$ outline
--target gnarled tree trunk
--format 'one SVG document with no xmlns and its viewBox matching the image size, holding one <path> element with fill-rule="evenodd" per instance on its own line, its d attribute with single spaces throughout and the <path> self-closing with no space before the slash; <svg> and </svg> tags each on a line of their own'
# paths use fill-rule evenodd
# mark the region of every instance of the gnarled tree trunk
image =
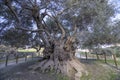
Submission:
<svg viewBox="0 0 120 80">
<path fill-rule="evenodd" d="M 77 29 L 76 25 L 74 22 L 75 26 L 73 27 L 74 29 L 74 31 L 72 36 L 67 36 L 65 31 L 64 26 L 61 25 L 61 21 L 59 21 L 58 16 L 59 15 L 51 16 L 50 15 L 46 13 L 46 9 L 45 11 L 45 15 L 43 18 L 42 16 L 42 12 L 40 15 L 40 11 L 38 6 L 36 5 L 38 4 L 32 5 L 34 6 L 29 9 L 31 13 L 32 17 L 34 20 L 36 24 L 37 28 L 38 29 L 34 30 L 22 28 L 20 26 L 22 26 L 22 23 L 17 14 L 14 10 L 9 2 L 9 0 L 5 0 L 6 5 L 10 10 L 16 19 L 19 27 L 19 29 L 23 30 L 28 31 L 39 33 L 43 43 L 44 43 L 45 47 L 43 53 L 43 58 L 44 58 L 41 62 L 34 66 L 33 67 L 34 70 L 40 70 L 44 72 L 47 71 L 51 70 L 55 70 L 58 73 L 63 73 L 69 76 L 70 77 L 75 77 L 76 80 L 79 80 L 81 75 L 83 71 L 83 67 L 81 66 L 82 64 L 76 59 L 75 59 L 74 55 L 75 57 L 75 50 L 76 48 L 74 46 L 76 41 L 75 38 L 76 40 L 75 34 L 76 36 Z M 51 33 L 49 32 L 49 28 L 45 28 L 48 27 L 44 21 L 44 17 L 46 16 L 46 15 L 50 17 L 54 22 L 56 27 L 58 27 L 58 29 L 60 29 L 62 35 L 61 36 L 60 40 L 57 40 L 59 37 L 55 39 L 50 38 L 53 37 L 50 35 L 54 34 L 55 36 L 55 32 Z M 59 32 L 59 31 L 60 30 L 56 31 Z M 67 37 L 67 39 L 64 38 Z"/>
<path fill-rule="evenodd" d="M 36 65 L 35 65 L 31 67 L 35 70 L 41 70 L 43 72 L 53 70 L 57 72 L 58 73 L 63 73 L 64 75 L 68 75 L 72 80 L 76 79 L 74 80 L 79 80 L 82 74 L 83 70 L 84 70 L 82 65 L 75 57 L 75 49 L 74 45 L 75 39 L 74 37 L 68 37 L 68 39 L 66 41 L 62 40 L 58 40 L 58 41 L 56 40 L 52 42 L 50 47 L 45 47 L 44 51 L 43 52 L 44 58 L 41 62 Z"/>
</svg>

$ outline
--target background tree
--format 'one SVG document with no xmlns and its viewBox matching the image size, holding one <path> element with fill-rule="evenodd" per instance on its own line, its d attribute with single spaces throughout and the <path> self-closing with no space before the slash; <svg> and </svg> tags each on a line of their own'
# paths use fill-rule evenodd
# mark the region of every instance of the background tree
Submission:
<svg viewBox="0 0 120 80">
<path fill-rule="evenodd" d="M 2 38 L 4 40 L 4 44 L 7 45 L 11 45 L 13 47 L 18 47 L 16 48 L 23 47 L 26 45 L 29 45 L 30 39 L 31 36 L 33 36 L 29 33 L 24 31 L 13 29 L 15 28 L 10 28 L 10 29 L 4 32 Z"/>
</svg>

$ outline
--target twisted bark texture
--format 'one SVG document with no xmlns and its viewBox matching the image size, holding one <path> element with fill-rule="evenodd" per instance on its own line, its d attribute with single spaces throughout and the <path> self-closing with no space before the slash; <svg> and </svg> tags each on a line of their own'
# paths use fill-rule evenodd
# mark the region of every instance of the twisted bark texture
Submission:
<svg viewBox="0 0 120 80">
<path fill-rule="evenodd" d="M 71 36 L 65 41 L 63 40 L 54 41 L 51 43 L 51 47 L 46 47 L 43 52 L 43 55 L 44 59 L 40 61 L 41 62 L 33 66 L 30 67 L 34 70 L 40 71 L 39 70 L 43 72 L 47 72 L 53 70 L 57 72 L 55 73 L 61 73 L 70 77 L 70 79 L 75 80 L 73 79 L 78 80 L 79 80 L 82 75 L 83 72 L 85 72 L 83 68 L 83 64 L 80 63 L 78 59 L 75 58 L 75 49 L 76 49 L 74 45 L 75 39 L 75 37 Z"/>
</svg>

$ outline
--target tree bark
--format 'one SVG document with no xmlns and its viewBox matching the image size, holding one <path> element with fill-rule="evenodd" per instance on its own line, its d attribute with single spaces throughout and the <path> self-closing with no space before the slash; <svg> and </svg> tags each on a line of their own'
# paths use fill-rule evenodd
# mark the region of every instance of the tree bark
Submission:
<svg viewBox="0 0 120 80">
<path fill-rule="evenodd" d="M 5 65 L 7 68 L 9 56 L 7 55 L 6 56 L 6 60 Z"/>
<path fill-rule="evenodd" d="M 113 53 L 114 62 L 116 67 L 118 68 L 116 57 L 115 53 L 114 55 Z"/>
<path fill-rule="evenodd" d="M 106 53 L 104 54 L 102 55 L 104 55 L 105 63 L 107 63 Z"/>
<path fill-rule="evenodd" d="M 16 63 L 17 65 L 18 61 L 19 58 L 17 54 L 15 58 L 16 59 Z"/>
<path fill-rule="evenodd" d="M 82 73 L 80 72 L 84 72 L 83 67 L 82 67 L 80 62 L 75 58 L 75 50 L 73 46 L 74 42 L 74 38 L 73 37 L 69 37 L 66 41 L 62 40 L 54 40 L 51 45 L 52 46 L 46 47 L 45 48 L 43 52 L 43 60 L 38 64 L 31 67 L 35 70 L 39 70 L 43 72 L 54 70 L 57 73 L 64 73 L 62 74 L 67 75 L 73 79 L 71 80 L 74 80 L 73 77 L 75 78 L 75 73 L 80 74 L 79 76 L 81 76 Z"/>
<path fill-rule="evenodd" d="M 99 60 L 99 56 L 100 55 L 96 54 L 97 58 L 97 60 Z"/>
<path fill-rule="evenodd" d="M 87 52 L 85 52 L 86 60 L 88 59 Z"/>
<path fill-rule="evenodd" d="M 27 53 L 24 53 L 25 61 L 27 61 Z"/>
</svg>

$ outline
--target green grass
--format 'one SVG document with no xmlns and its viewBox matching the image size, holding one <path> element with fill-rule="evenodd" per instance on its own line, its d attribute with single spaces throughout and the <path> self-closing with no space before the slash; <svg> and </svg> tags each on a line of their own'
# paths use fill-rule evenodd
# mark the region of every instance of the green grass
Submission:
<svg viewBox="0 0 120 80">
<path fill-rule="evenodd" d="M 79 79 L 82 80 L 91 80 L 92 76 L 90 73 L 87 75 L 83 74 L 81 78 Z"/>
<path fill-rule="evenodd" d="M 0 50 L 0 52 L 6 52 L 4 50 Z"/>
<path fill-rule="evenodd" d="M 114 64 L 114 60 L 107 60 L 108 63 L 110 63 Z M 117 60 L 117 64 L 120 65 L 120 61 Z"/>
<path fill-rule="evenodd" d="M 5 60 L 0 60 L 0 62 L 5 62 Z"/>
<path fill-rule="evenodd" d="M 119 75 L 111 71 L 109 74 L 110 75 L 110 79 L 108 80 L 115 80 L 117 77 Z"/>
<path fill-rule="evenodd" d="M 32 48 L 28 49 L 18 49 L 18 52 L 36 52 L 36 49 Z M 41 48 L 40 52 L 41 52 L 45 49 Z"/>
<path fill-rule="evenodd" d="M 85 54 L 85 52 L 81 52 L 79 51 L 80 54 Z"/>
<path fill-rule="evenodd" d="M 18 49 L 18 52 L 36 52 L 36 50 L 32 48 L 30 49 Z"/>
<path fill-rule="evenodd" d="M 88 71 L 89 74 L 87 75 L 81 75 L 83 76 L 79 79 L 82 80 L 116 80 L 117 76 L 118 78 L 118 73 L 113 70 L 106 68 L 105 68 L 101 66 L 95 66 L 98 68 L 93 67 L 95 68 L 89 68 Z M 99 63 L 98 62 L 98 64 L 99 64 Z M 91 70 L 92 69 L 94 70 Z"/>
<path fill-rule="evenodd" d="M 107 63 L 113 64 L 114 66 L 114 63 L 115 65 L 114 60 L 110 59 L 108 61 L 107 59 Z M 120 59 L 117 59 L 117 64 L 120 65 Z M 104 63 L 106 61 L 103 60 L 98 60 L 98 62 L 100 62 Z"/>
<path fill-rule="evenodd" d="M 69 77 L 64 75 L 60 73 L 57 73 L 53 70 L 46 72 L 50 75 L 56 74 L 54 76 L 55 80 L 70 80 L 70 78 Z"/>
<path fill-rule="evenodd" d="M 63 74 L 57 74 L 57 79 L 55 80 L 68 80 L 70 79 L 66 76 L 61 75 Z"/>
</svg>

